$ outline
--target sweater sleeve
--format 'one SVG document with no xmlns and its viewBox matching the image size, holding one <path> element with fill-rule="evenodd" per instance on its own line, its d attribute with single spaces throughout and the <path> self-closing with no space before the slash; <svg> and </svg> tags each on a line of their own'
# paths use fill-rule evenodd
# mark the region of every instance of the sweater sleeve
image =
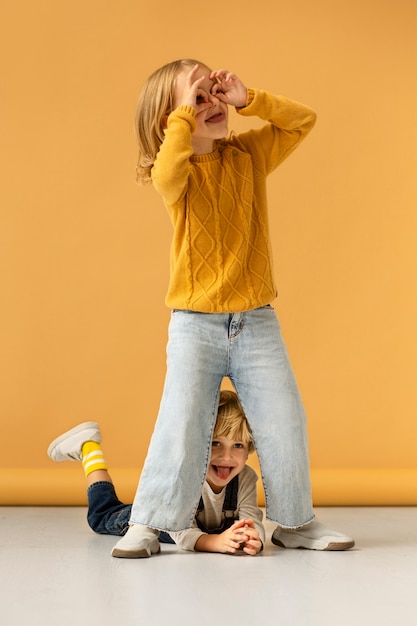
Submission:
<svg viewBox="0 0 417 626">
<path fill-rule="evenodd" d="M 175 542 L 178 547 L 183 550 L 193 551 L 196 543 L 199 537 L 205 533 L 201 530 L 198 526 L 195 520 L 194 520 L 191 528 L 182 531 L 170 532 L 169 534 Z"/>
<path fill-rule="evenodd" d="M 195 109 L 190 106 L 182 105 L 176 109 L 169 115 L 164 139 L 160 147 L 151 172 L 152 181 L 155 188 L 169 204 L 173 204 L 182 198 L 187 189 L 189 170 L 189 160 L 193 153 L 191 142 L 191 136 L 195 129 Z"/>
<path fill-rule="evenodd" d="M 275 96 L 263 90 L 248 89 L 248 105 L 236 111 L 243 116 L 257 116 L 269 123 L 257 130 L 251 130 L 245 133 L 239 134 L 236 138 L 237 143 L 241 142 L 252 155 L 255 167 L 262 169 L 264 173 L 268 174 L 284 161 L 298 146 L 314 126 L 316 119 L 316 113 L 308 106 L 281 96 Z"/>
</svg>

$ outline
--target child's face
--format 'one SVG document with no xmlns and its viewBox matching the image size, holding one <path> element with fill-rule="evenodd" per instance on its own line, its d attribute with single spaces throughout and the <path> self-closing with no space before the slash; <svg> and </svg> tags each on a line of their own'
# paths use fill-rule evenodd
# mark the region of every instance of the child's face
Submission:
<svg viewBox="0 0 417 626">
<path fill-rule="evenodd" d="M 212 452 L 207 473 L 206 479 L 214 492 L 218 493 L 238 474 L 242 471 L 248 457 L 248 444 L 222 436 L 213 439 L 212 444 Z"/>
<path fill-rule="evenodd" d="M 228 135 L 228 106 L 211 93 L 212 88 L 215 83 L 210 77 L 210 71 L 203 66 L 198 69 L 194 79 L 205 77 L 200 85 L 200 89 L 206 94 L 207 100 L 211 103 L 210 107 L 199 111 L 199 101 L 202 101 L 201 95 L 197 96 L 196 129 L 192 135 L 192 145 L 195 154 L 207 154 L 213 151 L 215 140 L 222 139 Z M 178 76 L 176 82 L 174 101 L 175 108 L 184 102 L 182 101 L 187 77 L 190 72 L 190 68 L 186 67 Z"/>
</svg>

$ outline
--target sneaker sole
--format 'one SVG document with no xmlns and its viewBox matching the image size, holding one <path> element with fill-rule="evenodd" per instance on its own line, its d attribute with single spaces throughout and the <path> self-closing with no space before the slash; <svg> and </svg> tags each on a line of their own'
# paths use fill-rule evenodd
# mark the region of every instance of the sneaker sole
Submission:
<svg viewBox="0 0 417 626">
<path fill-rule="evenodd" d="M 284 548 L 297 549 L 308 549 L 324 551 L 344 551 L 353 548 L 356 542 L 352 541 L 338 542 L 332 541 L 326 544 L 320 543 L 320 541 L 310 540 L 311 541 L 306 540 L 306 545 L 286 545 L 278 539 L 271 537 L 271 540 L 274 545 Z"/>
<path fill-rule="evenodd" d="M 52 441 L 48 447 L 47 452 L 48 456 L 53 460 L 52 454 L 55 448 L 61 443 L 66 440 L 73 435 L 77 434 L 89 428 L 95 428 L 99 429 L 99 425 L 95 422 L 84 422 L 67 431 Z M 101 441 L 101 436 L 100 439 L 98 443 L 102 442 Z"/>
<path fill-rule="evenodd" d="M 160 545 L 157 550 L 153 551 L 149 548 L 137 551 L 131 550 L 132 551 L 117 549 L 119 548 L 113 548 L 111 554 L 113 557 L 120 558 L 134 559 L 141 558 L 148 558 L 152 556 L 152 554 L 158 554 L 160 551 Z"/>
</svg>

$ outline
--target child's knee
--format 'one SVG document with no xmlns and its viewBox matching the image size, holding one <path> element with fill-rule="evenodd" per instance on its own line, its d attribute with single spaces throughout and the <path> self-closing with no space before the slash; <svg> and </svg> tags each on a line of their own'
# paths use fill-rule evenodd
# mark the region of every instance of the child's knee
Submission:
<svg viewBox="0 0 417 626">
<path fill-rule="evenodd" d="M 102 525 L 102 520 L 98 518 L 94 515 L 91 515 L 87 514 L 87 522 L 89 526 L 94 532 L 98 533 L 103 534 Z"/>
</svg>

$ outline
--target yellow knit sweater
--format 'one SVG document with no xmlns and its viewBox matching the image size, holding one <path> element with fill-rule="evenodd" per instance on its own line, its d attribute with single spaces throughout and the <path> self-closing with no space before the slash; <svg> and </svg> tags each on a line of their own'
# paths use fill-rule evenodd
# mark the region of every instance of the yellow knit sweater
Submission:
<svg viewBox="0 0 417 626">
<path fill-rule="evenodd" d="M 188 106 L 180 106 L 170 114 L 164 140 L 152 169 L 152 184 L 160 194 L 169 213 L 174 229 L 170 258 L 170 279 L 166 302 L 169 307 L 210 313 L 246 311 L 269 304 L 276 297 L 268 224 L 266 188 L 266 178 L 299 144 L 315 123 L 316 115 L 309 107 L 280 96 L 273 96 L 265 91 L 252 89 L 248 93 L 248 106 L 237 110 L 241 115 L 256 116 L 268 122 L 260 130 L 251 130 L 217 143 L 212 154 L 193 155 L 191 136 L 195 126 L 195 108 Z"/>
</svg>

